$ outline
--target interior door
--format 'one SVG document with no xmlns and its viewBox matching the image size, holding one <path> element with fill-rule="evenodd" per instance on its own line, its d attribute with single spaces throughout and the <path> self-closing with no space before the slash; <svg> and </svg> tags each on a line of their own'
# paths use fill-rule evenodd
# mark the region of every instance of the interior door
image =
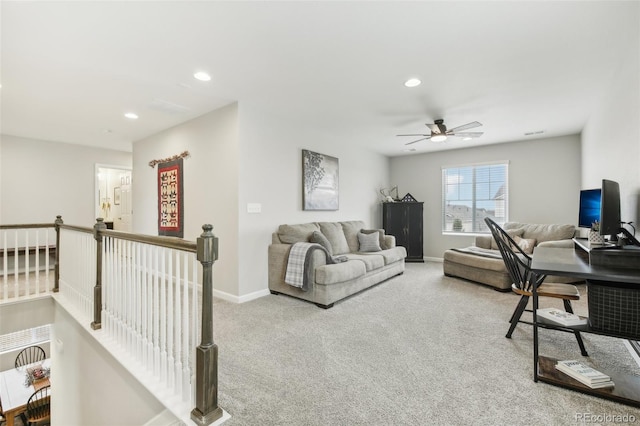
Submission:
<svg viewBox="0 0 640 426">
<path fill-rule="evenodd" d="M 131 232 L 132 226 L 132 212 L 131 193 L 131 189 L 130 185 L 124 186 L 121 191 L 121 195 L 120 214 L 115 218 L 114 223 L 114 229 L 123 231 L 127 232 Z"/>
</svg>

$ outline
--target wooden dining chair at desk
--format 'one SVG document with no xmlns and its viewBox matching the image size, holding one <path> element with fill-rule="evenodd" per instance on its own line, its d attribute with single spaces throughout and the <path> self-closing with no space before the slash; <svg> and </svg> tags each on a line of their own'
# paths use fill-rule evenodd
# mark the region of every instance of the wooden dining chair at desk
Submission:
<svg viewBox="0 0 640 426">
<path fill-rule="evenodd" d="M 560 283 L 544 283 L 546 276 L 533 273 L 531 269 L 532 258 L 515 242 L 509 234 L 494 221 L 487 217 L 485 221 L 489 228 L 503 258 L 507 270 L 512 281 L 512 291 L 521 297 L 509 321 L 511 325 L 506 335 L 510 339 L 518 323 L 533 324 L 521 319 L 523 312 L 532 310 L 525 309 L 532 294 L 533 285 L 537 290 L 538 296 L 562 299 L 566 312 L 573 313 L 571 300 L 579 300 L 580 294 L 575 285 Z M 578 331 L 572 331 L 575 335 L 583 356 L 588 356 L 581 336 Z"/>
<path fill-rule="evenodd" d="M 30 346 L 23 349 L 17 356 L 15 362 L 15 367 L 17 368 L 26 365 L 32 364 L 44 360 L 46 356 L 44 349 L 39 346 Z"/>
</svg>

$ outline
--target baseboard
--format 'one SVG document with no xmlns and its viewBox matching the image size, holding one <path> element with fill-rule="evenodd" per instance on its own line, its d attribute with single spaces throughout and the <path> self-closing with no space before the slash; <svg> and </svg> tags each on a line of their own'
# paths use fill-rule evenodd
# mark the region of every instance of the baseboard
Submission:
<svg viewBox="0 0 640 426">
<path fill-rule="evenodd" d="M 228 293 L 217 290 L 214 290 L 213 296 L 226 301 L 234 303 L 244 303 L 270 294 L 268 289 L 258 291 L 240 296 L 233 295 Z"/>
<path fill-rule="evenodd" d="M 424 257 L 425 261 L 434 262 L 443 263 L 444 258 L 432 257 Z"/>
</svg>

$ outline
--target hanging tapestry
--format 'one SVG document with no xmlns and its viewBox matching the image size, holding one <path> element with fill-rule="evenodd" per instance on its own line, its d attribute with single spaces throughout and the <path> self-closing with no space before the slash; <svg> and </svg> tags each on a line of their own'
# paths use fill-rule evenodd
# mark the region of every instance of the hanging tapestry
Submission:
<svg viewBox="0 0 640 426">
<path fill-rule="evenodd" d="M 163 236 L 171 236 L 183 238 L 183 228 L 184 224 L 183 207 L 183 159 L 181 158 L 175 160 L 158 164 L 158 235 Z"/>
</svg>

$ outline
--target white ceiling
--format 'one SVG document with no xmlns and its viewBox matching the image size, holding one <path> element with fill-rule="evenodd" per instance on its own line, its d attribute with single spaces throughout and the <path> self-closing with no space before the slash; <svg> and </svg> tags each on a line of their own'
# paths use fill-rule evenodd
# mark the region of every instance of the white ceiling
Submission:
<svg viewBox="0 0 640 426">
<path fill-rule="evenodd" d="M 496 1 L 448 2 L 268 2 L 167 2 L 56 1 L 1 2 L 1 133 L 11 135 L 131 151 L 131 143 L 235 101 L 262 105 L 309 128 L 329 127 L 349 141 L 391 156 L 402 155 L 408 138 L 395 137 L 396 133 L 426 133 L 425 124 L 442 117 L 450 128 L 475 120 L 482 122 L 483 137 L 469 142 L 451 139 L 443 144 L 422 141 L 411 146 L 420 152 L 526 139 L 525 132 L 545 131 L 533 138 L 579 133 L 625 56 L 638 53 L 639 2 Z M 213 77 L 210 82 L 199 82 L 191 76 L 197 70 L 207 70 Z M 419 77 L 424 84 L 412 89 L 402 86 L 408 77 Z M 122 115 L 133 110 L 141 117 L 133 122 Z"/>
</svg>

